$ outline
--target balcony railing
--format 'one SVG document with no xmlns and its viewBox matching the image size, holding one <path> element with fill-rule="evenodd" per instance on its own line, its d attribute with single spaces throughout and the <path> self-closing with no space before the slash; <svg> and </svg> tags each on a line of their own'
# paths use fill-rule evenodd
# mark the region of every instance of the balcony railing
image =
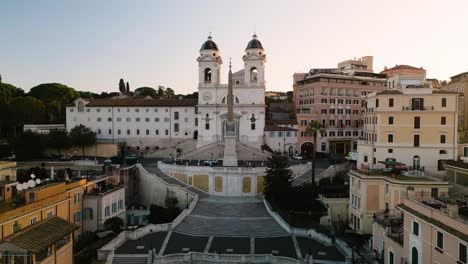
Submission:
<svg viewBox="0 0 468 264">
<path fill-rule="evenodd" d="M 419 111 L 423 111 L 434 110 L 434 107 L 432 106 L 414 107 L 416 106 L 403 106 L 402 109 L 404 111 L 415 111 L 415 110 Z"/>
<path fill-rule="evenodd" d="M 383 210 L 378 212 L 374 214 L 374 221 L 378 223 L 384 227 L 386 236 L 398 243 L 403 245 L 403 216 L 402 211 L 393 209 L 391 210 Z"/>
</svg>

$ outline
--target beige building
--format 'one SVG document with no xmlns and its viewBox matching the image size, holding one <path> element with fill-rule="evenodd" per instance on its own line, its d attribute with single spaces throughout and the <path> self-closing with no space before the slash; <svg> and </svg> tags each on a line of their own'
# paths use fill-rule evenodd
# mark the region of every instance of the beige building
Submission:
<svg viewBox="0 0 468 264">
<path fill-rule="evenodd" d="M 457 117 L 458 93 L 409 85 L 381 92 L 371 94 L 367 96 L 367 107 L 364 116 L 364 133 L 358 144 L 358 168 L 382 168 L 386 166 L 381 161 L 391 160 L 403 163 L 411 170 L 420 170 L 436 174 L 443 170 L 445 160 L 456 159 L 458 147 L 457 142 Z"/>
<path fill-rule="evenodd" d="M 382 210 L 390 210 L 394 208 L 399 204 L 403 202 L 403 198 L 407 195 L 408 188 L 415 190 L 416 195 L 420 195 L 429 194 L 435 197 L 445 195 L 447 195 L 449 187 L 448 182 L 436 181 L 430 178 L 423 177 L 387 174 L 384 170 L 369 170 L 359 169 L 349 171 L 350 183 L 349 211 L 350 227 L 356 232 L 362 234 L 371 234 L 374 214 Z"/>
<path fill-rule="evenodd" d="M 409 263 L 413 264 L 434 263 L 444 264 L 449 263 L 467 264 L 468 222 L 466 207 L 466 201 L 457 201 L 447 197 L 434 198 L 429 195 L 417 195 L 417 190 L 408 190 L 408 195 L 403 198 L 403 203 L 393 210 L 376 213 L 373 227 L 373 248 L 381 262 L 386 264 Z M 465 206 L 463 210 L 459 207 L 459 203 Z"/>
<path fill-rule="evenodd" d="M 468 129 L 468 119 L 465 119 L 464 116 L 468 116 L 468 108 L 464 106 L 467 105 L 468 95 L 468 72 L 464 72 L 451 77 L 450 83 L 442 87 L 441 86 L 441 90 L 447 91 L 456 92 L 460 94 L 458 108 L 458 114 L 459 140 L 464 143 L 468 141 L 467 133 Z"/>
</svg>

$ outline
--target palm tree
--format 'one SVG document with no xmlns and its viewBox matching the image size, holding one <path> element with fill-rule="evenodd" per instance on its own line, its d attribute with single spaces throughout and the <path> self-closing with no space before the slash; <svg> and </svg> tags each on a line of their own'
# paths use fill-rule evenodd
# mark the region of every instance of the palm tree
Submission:
<svg viewBox="0 0 468 264">
<path fill-rule="evenodd" d="M 306 135 L 309 137 L 313 136 L 312 163 L 312 183 L 314 187 L 313 188 L 313 194 L 315 197 L 315 174 L 316 158 L 316 154 L 317 136 L 319 132 L 322 137 L 324 135 L 325 131 L 324 126 L 319 122 L 315 120 L 312 120 L 308 125 L 306 129 Z"/>
</svg>

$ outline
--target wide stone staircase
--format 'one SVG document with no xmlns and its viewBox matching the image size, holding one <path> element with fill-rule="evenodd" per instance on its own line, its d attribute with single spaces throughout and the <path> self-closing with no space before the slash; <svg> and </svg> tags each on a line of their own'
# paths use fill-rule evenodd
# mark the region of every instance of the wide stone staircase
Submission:
<svg viewBox="0 0 468 264">
<path fill-rule="evenodd" d="M 186 216 L 182 222 L 173 231 L 196 236 L 238 237 L 271 237 L 288 236 L 288 234 L 268 213 L 265 208 L 263 203 L 254 197 L 246 198 L 234 197 L 232 198 L 210 197 L 200 200 L 190 215 Z"/>
</svg>

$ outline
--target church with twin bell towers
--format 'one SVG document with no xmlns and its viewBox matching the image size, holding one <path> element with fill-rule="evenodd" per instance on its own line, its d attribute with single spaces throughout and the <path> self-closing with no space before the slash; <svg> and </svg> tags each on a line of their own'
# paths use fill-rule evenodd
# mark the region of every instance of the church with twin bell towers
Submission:
<svg viewBox="0 0 468 264">
<path fill-rule="evenodd" d="M 199 97 L 197 106 L 199 119 L 197 149 L 213 143 L 224 143 L 223 163 L 227 166 L 237 166 L 236 146 L 248 147 L 260 150 L 263 140 L 265 121 L 265 72 L 266 54 L 260 41 L 254 36 L 248 43 L 243 58 L 244 68 L 233 73 L 229 65 L 229 84 L 220 84 L 222 58 L 221 53 L 217 45 L 210 35 L 200 50 L 200 55 L 197 59 L 199 67 L 199 82 L 198 87 Z"/>
</svg>

